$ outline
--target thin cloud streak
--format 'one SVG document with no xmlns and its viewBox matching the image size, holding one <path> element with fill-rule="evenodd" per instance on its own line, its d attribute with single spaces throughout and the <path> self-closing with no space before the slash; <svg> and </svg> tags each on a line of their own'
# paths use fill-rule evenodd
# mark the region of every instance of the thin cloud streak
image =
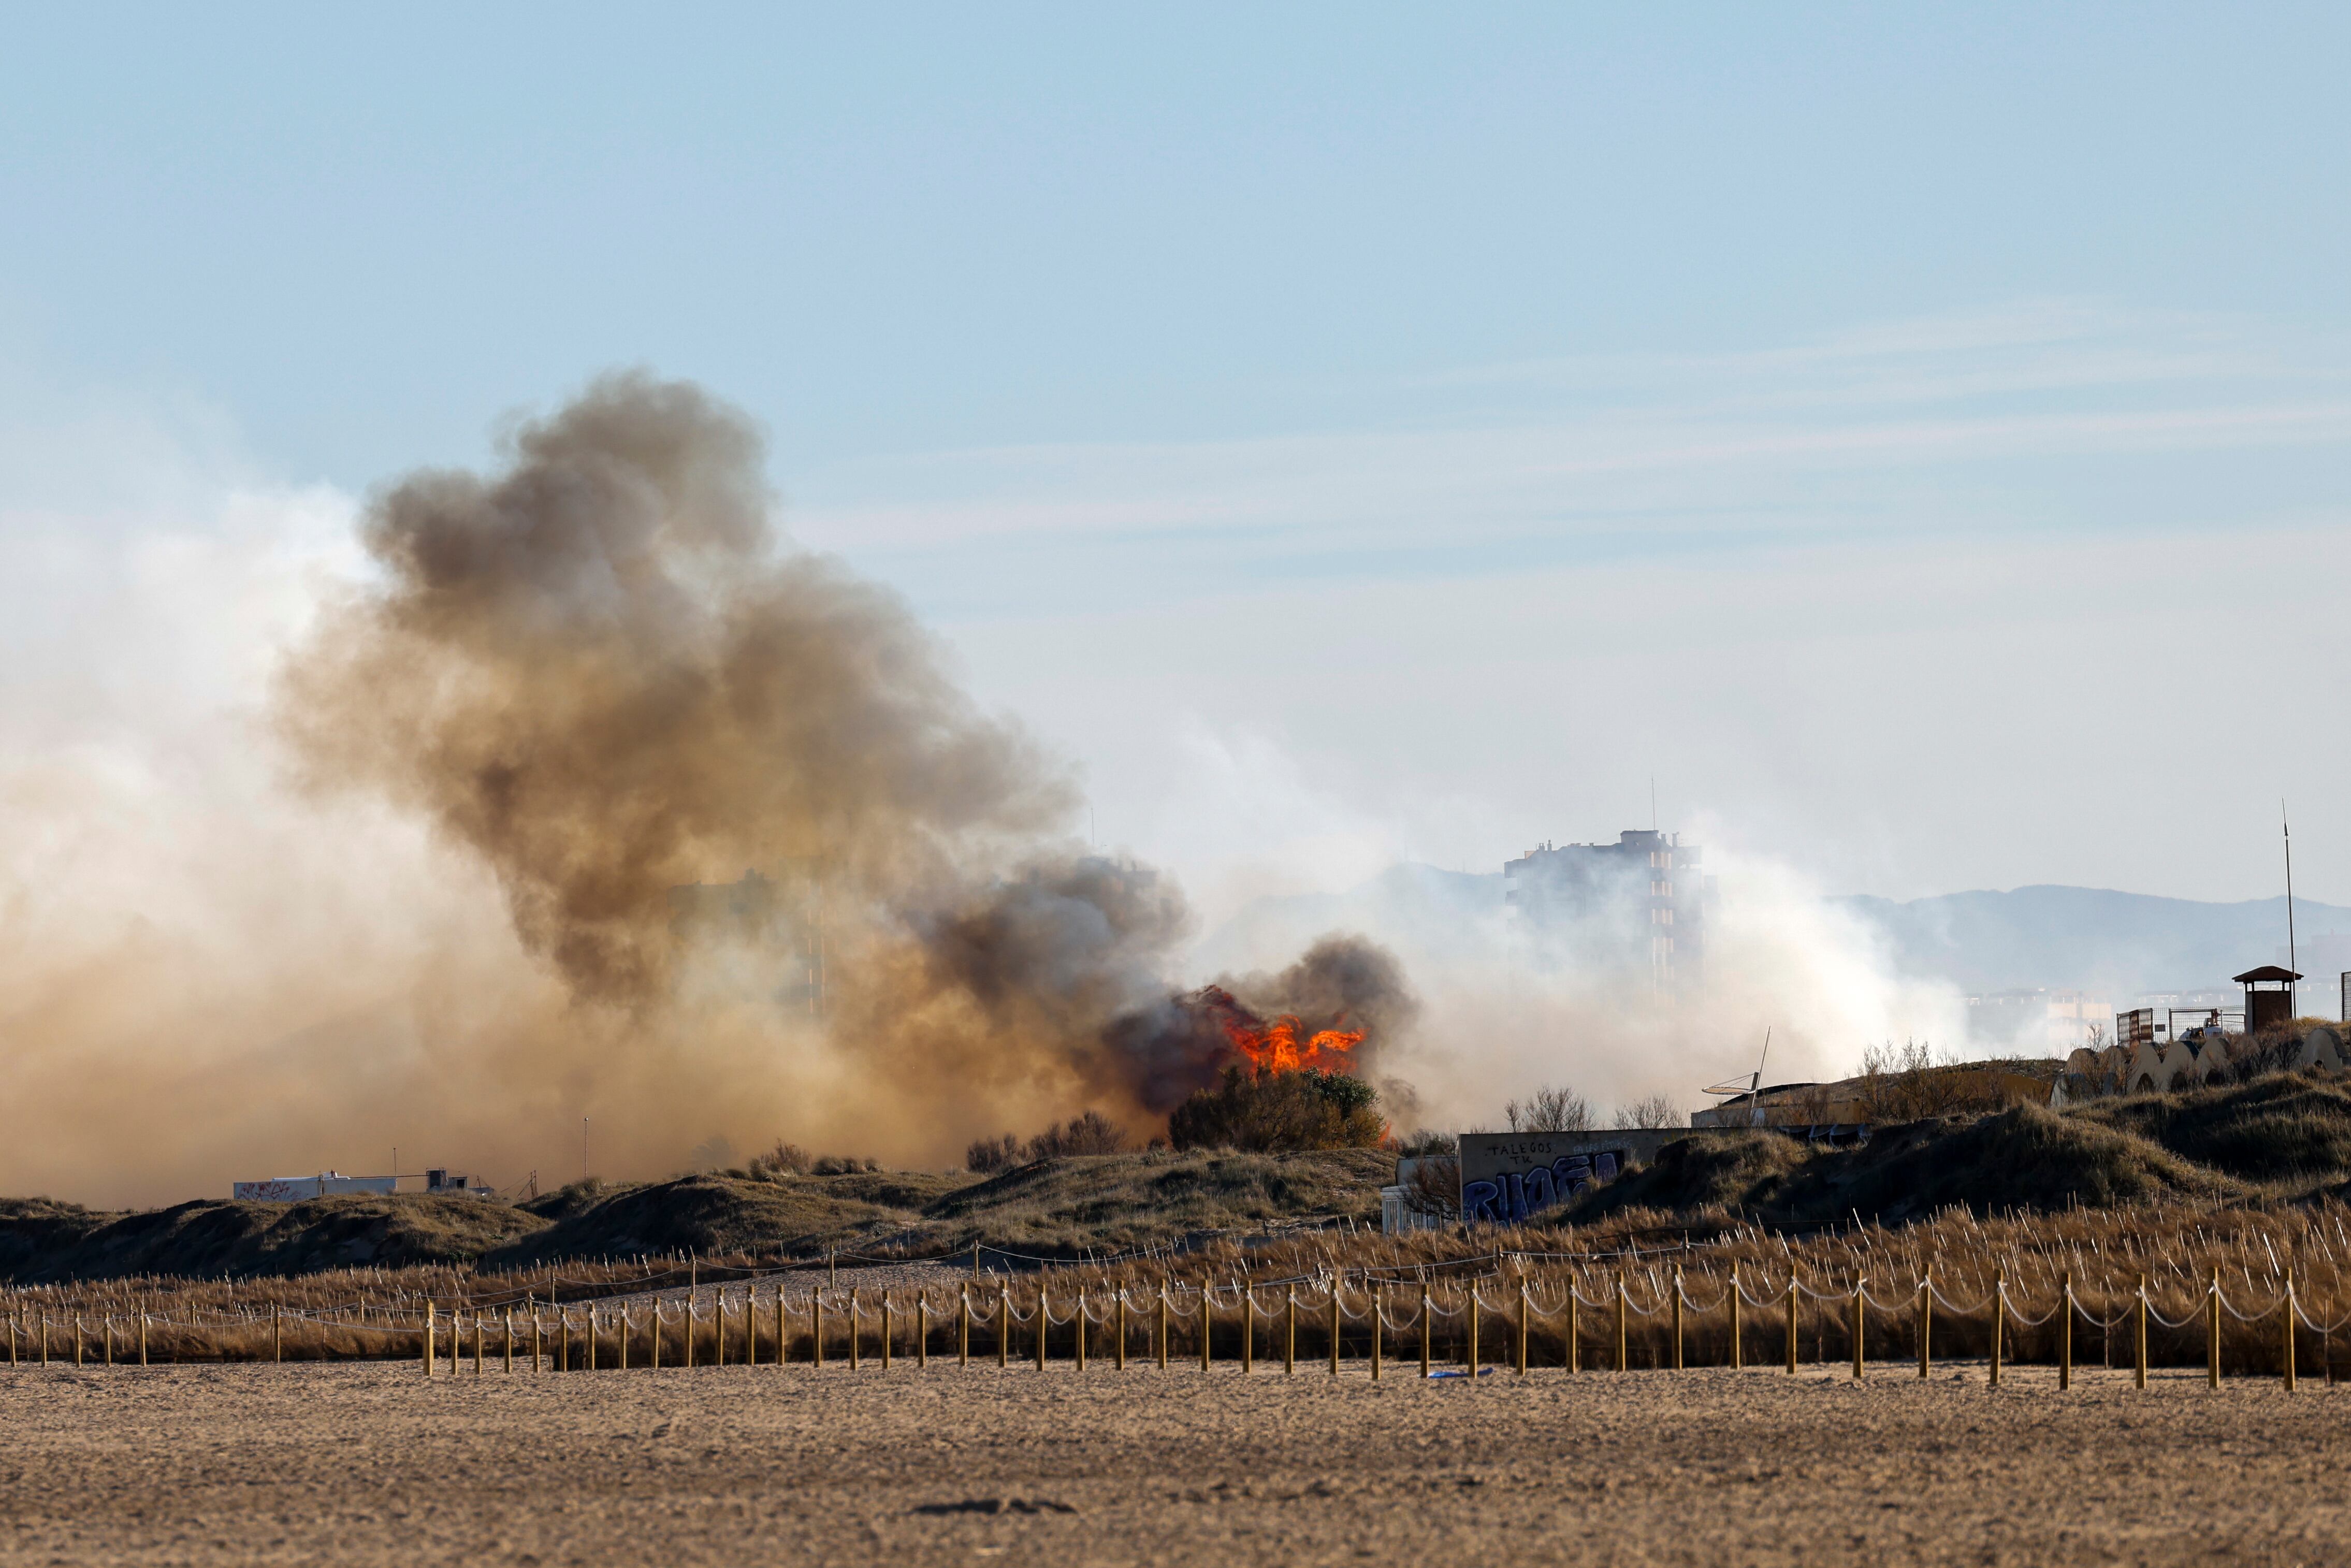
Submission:
<svg viewBox="0 0 2351 1568">
<path fill-rule="evenodd" d="M 1572 538 L 1598 517 L 1604 532 L 1638 515 L 1675 538 L 1674 517 L 1745 515 L 1765 535 L 1931 528 L 1949 517 L 1949 469 L 1997 485 L 2001 464 L 2157 454 L 2168 459 L 2280 447 L 2323 449 L 2351 444 L 2351 363 L 2292 356 L 2247 334 L 2184 345 L 2178 322 L 2137 339 L 1977 329 L 1926 324 L 1767 354 L 1623 361 L 1591 373 L 1596 405 L 1545 409 L 1532 398 L 1472 423 L 1429 414 L 1416 423 L 1249 439 L 1008 446 L 919 455 L 814 476 L 796 526 L 810 542 L 859 553 L 928 552 L 971 544 L 1164 544 L 1191 536 L 1217 549 L 1319 538 L 1343 549 L 1436 538 L 1462 545 L 1522 537 Z"/>
</svg>

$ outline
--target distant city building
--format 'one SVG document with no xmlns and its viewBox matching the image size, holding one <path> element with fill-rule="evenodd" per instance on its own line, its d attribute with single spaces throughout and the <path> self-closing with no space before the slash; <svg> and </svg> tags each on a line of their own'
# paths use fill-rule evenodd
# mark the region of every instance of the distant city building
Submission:
<svg viewBox="0 0 2351 1568">
<path fill-rule="evenodd" d="M 2075 1049 L 2113 1043 L 2107 1032 L 2115 1014 L 2109 1001 L 2074 989 L 2026 988 L 1966 997 L 1969 1038 L 1975 1043 L 2032 1051 L 2067 1052 Z"/>
<path fill-rule="evenodd" d="M 1623 831 L 1615 844 L 1543 844 L 1504 864 L 1506 903 L 1531 931 L 1573 940 L 1585 952 L 1597 954 L 1633 972 L 1646 972 L 1654 989 L 1665 995 L 1696 991 L 1703 980 L 1705 907 L 1709 889 L 1698 871 L 1700 850 L 1680 844 L 1677 835 L 1634 829 Z"/>
<path fill-rule="evenodd" d="M 2281 944 L 2274 953 L 2278 966 L 2296 967 L 2306 978 L 2297 997 L 2297 1011 L 2304 1015 L 2324 1016 L 2324 1009 L 2331 1006 L 2338 1020 L 2351 1018 L 2351 937 L 2332 932 L 2303 936 L 2292 950 Z"/>
<path fill-rule="evenodd" d="M 672 932 L 684 943 L 716 940 L 753 946 L 771 956 L 780 968 L 776 999 L 791 1009 L 821 1018 L 824 1011 L 826 960 L 822 883 L 813 873 L 794 871 L 778 879 L 748 868 L 735 883 L 676 885 L 668 891 Z"/>
</svg>

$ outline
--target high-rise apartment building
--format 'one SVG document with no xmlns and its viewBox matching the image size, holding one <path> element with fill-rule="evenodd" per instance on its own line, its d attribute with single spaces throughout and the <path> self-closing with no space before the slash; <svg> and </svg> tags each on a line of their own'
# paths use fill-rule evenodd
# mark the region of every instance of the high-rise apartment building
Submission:
<svg viewBox="0 0 2351 1568">
<path fill-rule="evenodd" d="M 672 933 L 684 943 L 717 940 L 758 948 L 775 967 L 775 999 L 789 1009 L 821 1019 L 825 1012 L 825 936 L 823 884 L 810 868 L 789 865 L 779 880 L 748 868 L 737 883 L 676 886 L 668 891 Z"/>
<path fill-rule="evenodd" d="M 1702 984 L 1706 888 L 1698 847 L 1680 845 L 1677 835 L 1634 829 L 1621 832 L 1618 842 L 1540 846 L 1504 864 L 1505 900 L 1530 930 L 1561 942 L 1575 957 L 1614 963 L 1630 973 L 1646 972 L 1653 988 L 1662 994 L 1685 994 Z"/>
</svg>

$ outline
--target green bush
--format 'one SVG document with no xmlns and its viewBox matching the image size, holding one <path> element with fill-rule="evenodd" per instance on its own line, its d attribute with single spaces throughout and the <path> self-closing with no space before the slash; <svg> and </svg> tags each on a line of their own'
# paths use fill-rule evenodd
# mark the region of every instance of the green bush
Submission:
<svg viewBox="0 0 2351 1568">
<path fill-rule="evenodd" d="M 1169 1138 L 1175 1149 L 1221 1147 L 1251 1152 L 1288 1152 L 1377 1146 L 1386 1138 L 1387 1128 L 1376 1110 L 1376 1092 L 1366 1082 L 1350 1075 L 1312 1069 L 1293 1072 L 1273 1072 L 1229 1066 L 1217 1087 L 1196 1092 L 1171 1114 Z"/>
</svg>

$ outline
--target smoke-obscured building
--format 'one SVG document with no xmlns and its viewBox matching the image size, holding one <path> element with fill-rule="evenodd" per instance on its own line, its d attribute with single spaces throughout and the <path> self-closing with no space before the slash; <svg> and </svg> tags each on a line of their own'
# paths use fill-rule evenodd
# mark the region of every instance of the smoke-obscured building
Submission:
<svg viewBox="0 0 2351 1568">
<path fill-rule="evenodd" d="M 1699 873 L 1700 850 L 1680 844 L 1677 834 L 1634 829 L 1621 832 L 1617 842 L 1540 846 L 1504 864 L 1505 901 L 1530 931 L 1570 948 L 1580 960 L 1599 959 L 1629 973 L 1646 974 L 1652 988 L 1661 994 L 1687 994 L 1702 985 L 1707 879 Z"/>
<path fill-rule="evenodd" d="M 747 868 L 740 880 L 730 883 L 694 883 L 669 889 L 672 932 L 687 944 L 716 941 L 742 946 L 777 969 L 776 998 L 788 1008 L 817 1018 L 824 1015 L 825 951 L 822 883 L 813 873 L 793 871 L 774 878 Z"/>
<path fill-rule="evenodd" d="M 2112 1042 L 2105 1031 L 2114 1011 L 2108 1000 L 2079 990 L 2041 988 L 1975 994 L 1966 997 L 1969 1040 L 1973 1045 L 2013 1052 L 2060 1053 Z"/>
</svg>

